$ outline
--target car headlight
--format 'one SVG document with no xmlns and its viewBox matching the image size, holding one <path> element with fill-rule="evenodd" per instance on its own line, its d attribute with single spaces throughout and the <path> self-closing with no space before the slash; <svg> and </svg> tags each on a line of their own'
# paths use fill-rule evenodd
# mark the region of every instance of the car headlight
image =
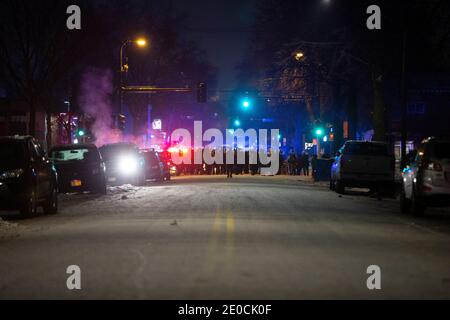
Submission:
<svg viewBox="0 0 450 320">
<path fill-rule="evenodd" d="M 138 159 L 134 157 L 130 156 L 125 156 L 120 158 L 118 164 L 118 168 L 121 173 L 125 175 L 131 175 L 137 173 L 139 165 Z"/>
<path fill-rule="evenodd" d="M 8 179 L 19 178 L 23 173 L 23 169 L 15 169 L 17 170 L 12 170 L 4 172 L 0 174 L 0 179 Z"/>
</svg>

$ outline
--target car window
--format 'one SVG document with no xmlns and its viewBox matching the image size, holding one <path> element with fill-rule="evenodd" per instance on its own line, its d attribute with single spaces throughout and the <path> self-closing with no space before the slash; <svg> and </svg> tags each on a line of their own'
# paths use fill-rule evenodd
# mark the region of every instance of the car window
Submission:
<svg viewBox="0 0 450 320">
<path fill-rule="evenodd" d="M 94 150 L 86 148 L 81 148 L 79 149 L 54 150 L 53 149 L 50 156 L 53 161 L 58 162 L 84 161 L 85 160 L 99 160 L 98 153 Z"/>
<path fill-rule="evenodd" d="M 107 145 L 109 146 L 104 146 L 99 149 L 101 155 L 104 160 L 110 160 L 118 157 L 125 153 L 129 154 L 132 153 L 138 153 L 138 149 L 135 147 L 131 145 Z"/>
<path fill-rule="evenodd" d="M 346 155 L 356 155 L 377 156 L 385 156 L 389 155 L 388 149 L 386 145 L 381 144 L 369 143 L 352 143 L 345 145 L 343 152 Z"/>
</svg>

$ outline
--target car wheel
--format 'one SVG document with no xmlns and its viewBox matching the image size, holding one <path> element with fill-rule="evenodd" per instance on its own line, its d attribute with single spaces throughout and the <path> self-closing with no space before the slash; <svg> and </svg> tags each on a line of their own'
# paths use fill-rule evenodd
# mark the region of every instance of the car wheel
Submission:
<svg viewBox="0 0 450 320">
<path fill-rule="evenodd" d="M 44 213 L 47 214 L 56 214 L 58 211 L 58 191 L 56 187 L 57 186 L 54 186 L 50 195 L 45 201 L 44 206 L 43 204 Z"/>
<path fill-rule="evenodd" d="M 418 198 L 416 194 L 413 190 L 411 204 L 412 213 L 417 216 L 423 216 L 426 208 L 424 204 L 419 197 Z"/>
<path fill-rule="evenodd" d="M 407 199 L 406 196 L 403 185 L 402 188 L 400 195 L 400 207 L 401 213 L 407 214 L 410 213 L 411 209 L 411 200 Z"/>
<path fill-rule="evenodd" d="M 99 194 L 106 195 L 107 193 L 107 186 L 106 181 L 103 181 L 103 182 L 99 187 L 97 191 Z"/>
<path fill-rule="evenodd" d="M 345 192 L 345 185 L 341 180 L 337 180 L 335 183 L 335 191 L 339 194 L 344 194 Z"/>
<path fill-rule="evenodd" d="M 36 191 L 35 189 L 31 189 L 28 193 L 25 200 L 23 205 L 20 211 L 21 215 L 25 218 L 29 218 L 35 216 L 37 213 L 37 198 Z"/>
</svg>

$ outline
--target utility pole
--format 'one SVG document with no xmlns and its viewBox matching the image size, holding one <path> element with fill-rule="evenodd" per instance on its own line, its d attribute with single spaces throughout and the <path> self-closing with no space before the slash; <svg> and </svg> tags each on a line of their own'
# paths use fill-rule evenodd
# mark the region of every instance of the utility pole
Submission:
<svg viewBox="0 0 450 320">
<path fill-rule="evenodd" d="M 400 167 L 402 171 L 406 166 L 406 154 L 407 132 L 407 97 L 406 82 L 407 44 L 407 39 L 408 33 L 407 35 L 406 20 L 406 13 L 405 15 L 403 24 L 402 47 L 402 58 L 401 81 L 401 163 Z"/>
</svg>

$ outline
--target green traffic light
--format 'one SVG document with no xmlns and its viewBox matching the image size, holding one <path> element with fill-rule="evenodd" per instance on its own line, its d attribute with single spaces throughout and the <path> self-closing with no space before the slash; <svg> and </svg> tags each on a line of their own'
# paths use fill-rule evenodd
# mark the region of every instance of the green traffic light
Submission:
<svg viewBox="0 0 450 320">
<path fill-rule="evenodd" d="M 234 122 L 235 126 L 240 126 L 240 124 L 241 124 L 239 120 L 235 120 Z"/>
<path fill-rule="evenodd" d="M 84 130 L 79 130 L 78 133 L 79 136 L 81 137 L 85 135 L 85 134 Z"/>
<path fill-rule="evenodd" d="M 317 136 L 319 136 L 323 135 L 324 131 L 322 130 L 324 129 L 318 128 L 315 132 Z"/>
</svg>

